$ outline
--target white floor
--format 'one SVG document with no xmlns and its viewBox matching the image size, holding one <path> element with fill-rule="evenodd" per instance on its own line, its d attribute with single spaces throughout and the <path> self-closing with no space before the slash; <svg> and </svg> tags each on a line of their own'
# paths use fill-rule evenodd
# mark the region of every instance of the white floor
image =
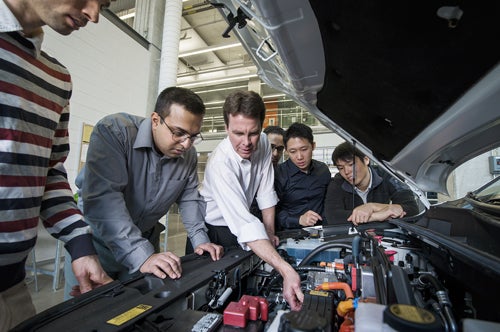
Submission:
<svg viewBox="0 0 500 332">
<path fill-rule="evenodd" d="M 54 277 L 49 275 L 38 273 L 36 278 L 36 282 L 33 273 L 28 268 L 26 281 L 30 289 L 34 304 L 38 313 L 62 302 L 64 297 L 64 276 L 61 269 L 60 280 L 54 291 L 53 286 Z M 50 236 L 41 225 L 39 232 L 37 243 L 35 250 L 36 262 L 50 262 L 42 267 L 48 270 L 54 270 L 54 260 L 56 252 L 56 247 L 57 241 Z M 186 232 L 182 223 L 177 215 L 170 215 L 168 225 L 167 247 L 169 251 L 173 252 L 179 256 L 183 256 L 185 251 L 186 236 Z M 27 266 L 31 267 L 29 256 Z M 35 288 L 37 283 L 38 291 Z M 163 234 L 161 243 L 163 244 Z M 61 263 L 61 268 L 64 266 Z"/>
</svg>

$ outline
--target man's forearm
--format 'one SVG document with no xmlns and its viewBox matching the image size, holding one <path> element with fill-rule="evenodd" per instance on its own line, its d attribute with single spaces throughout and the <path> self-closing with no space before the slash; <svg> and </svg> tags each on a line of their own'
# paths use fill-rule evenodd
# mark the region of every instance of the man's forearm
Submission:
<svg viewBox="0 0 500 332">
<path fill-rule="evenodd" d="M 275 209 L 276 208 L 272 207 L 271 208 L 263 209 L 262 212 L 262 216 L 265 229 L 269 236 L 274 235 L 275 235 Z"/>
<path fill-rule="evenodd" d="M 247 244 L 255 254 L 269 264 L 275 269 L 283 276 L 290 270 L 294 270 L 288 263 L 283 260 L 269 240 L 255 240 L 257 241 L 248 242 Z"/>
</svg>

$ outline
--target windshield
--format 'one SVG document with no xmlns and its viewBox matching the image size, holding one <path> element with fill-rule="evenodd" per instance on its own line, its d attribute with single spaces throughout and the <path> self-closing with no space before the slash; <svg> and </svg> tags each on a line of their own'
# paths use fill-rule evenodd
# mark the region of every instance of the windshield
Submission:
<svg viewBox="0 0 500 332">
<path fill-rule="evenodd" d="M 473 192 L 468 193 L 465 199 L 474 207 L 488 213 L 498 216 L 500 216 L 500 177 L 496 178 L 477 190 Z"/>
<path fill-rule="evenodd" d="M 479 189 L 472 193 L 471 198 L 472 198 L 483 203 L 496 205 L 500 205 L 500 177 L 495 178 L 495 179 Z"/>
</svg>

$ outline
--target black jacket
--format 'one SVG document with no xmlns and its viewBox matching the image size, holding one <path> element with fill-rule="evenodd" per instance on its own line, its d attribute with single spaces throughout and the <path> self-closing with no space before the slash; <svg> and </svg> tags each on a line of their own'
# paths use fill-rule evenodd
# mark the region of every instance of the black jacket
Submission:
<svg viewBox="0 0 500 332">
<path fill-rule="evenodd" d="M 363 204 L 362 199 L 353 188 L 340 174 L 336 174 L 330 181 L 325 198 L 324 207 L 324 214 L 329 225 L 347 223 L 347 219 L 351 214 L 354 208 Z M 371 202 L 389 204 L 390 202 L 401 205 L 407 216 L 418 215 L 418 206 L 413 192 L 396 179 L 385 173 L 380 174 L 372 167 L 370 167 L 372 176 L 372 187 L 369 192 L 367 198 L 367 202 Z"/>
</svg>

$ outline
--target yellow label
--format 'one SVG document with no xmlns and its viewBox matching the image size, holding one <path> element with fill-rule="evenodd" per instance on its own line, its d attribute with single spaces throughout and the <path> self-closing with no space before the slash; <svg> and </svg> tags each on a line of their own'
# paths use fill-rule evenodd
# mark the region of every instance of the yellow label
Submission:
<svg viewBox="0 0 500 332">
<path fill-rule="evenodd" d="M 327 297 L 328 297 L 328 292 L 313 290 L 312 289 L 309 293 L 312 295 Z"/>
<path fill-rule="evenodd" d="M 139 304 L 139 305 L 107 321 L 107 323 L 117 326 L 119 326 L 138 316 L 148 310 L 152 308 L 152 306 L 143 304 Z"/>
<path fill-rule="evenodd" d="M 401 318 L 411 322 L 423 324 L 427 324 L 435 322 L 435 317 L 428 311 L 424 309 L 417 307 L 409 305 L 400 304 L 390 305 L 390 311 L 395 315 Z"/>
</svg>

